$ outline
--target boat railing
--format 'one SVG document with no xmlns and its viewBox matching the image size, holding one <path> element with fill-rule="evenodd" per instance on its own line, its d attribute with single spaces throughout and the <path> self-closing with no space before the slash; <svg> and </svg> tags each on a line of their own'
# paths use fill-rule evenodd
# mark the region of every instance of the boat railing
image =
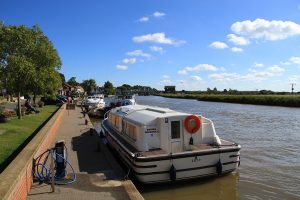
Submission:
<svg viewBox="0 0 300 200">
<path fill-rule="evenodd" d="M 104 119 L 106 119 L 108 118 L 108 112 L 109 114 L 110 110 L 106 112 L 105 111 L 104 117 L 103 115 Z"/>
</svg>

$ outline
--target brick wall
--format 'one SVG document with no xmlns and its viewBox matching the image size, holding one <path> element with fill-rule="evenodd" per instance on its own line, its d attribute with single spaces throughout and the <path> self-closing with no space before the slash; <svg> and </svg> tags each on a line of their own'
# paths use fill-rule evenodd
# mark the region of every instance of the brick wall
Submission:
<svg viewBox="0 0 300 200">
<path fill-rule="evenodd" d="M 7 185 L 5 185 L 5 188 L 0 187 L 0 199 L 19 200 L 25 200 L 29 191 L 33 181 L 32 172 L 32 160 L 46 150 L 51 147 L 56 134 L 57 130 L 61 123 L 63 116 L 65 112 L 65 105 L 63 105 L 41 130 L 37 134 L 6 169 L 0 174 L 1 181 L 7 181 Z"/>
</svg>

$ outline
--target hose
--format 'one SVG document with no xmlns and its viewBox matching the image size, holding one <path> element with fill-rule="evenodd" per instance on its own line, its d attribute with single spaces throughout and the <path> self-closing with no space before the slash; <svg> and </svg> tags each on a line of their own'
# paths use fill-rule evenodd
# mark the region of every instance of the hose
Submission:
<svg viewBox="0 0 300 200">
<path fill-rule="evenodd" d="M 33 172 L 33 176 L 42 182 L 51 184 L 52 176 L 54 176 L 54 181 L 56 185 L 65 185 L 70 184 L 75 182 L 77 178 L 73 167 L 69 161 L 68 158 L 68 150 L 66 144 L 65 146 L 66 151 L 65 153 L 65 157 L 61 156 L 61 154 L 56 153 L 56 149 L 54 148 L 48 149 L 33 160 L 33 166 L 32 170 Z M 57 156 L 62 159 L 65 163 L 65 167 L 60 174 L 56 174 L 57 164 L 56 160 Z M 69 165 L 73 173 L 73 177 L 70 179 L 66 179 L 67 175 L 68 175 L 67 172 L 66 168 L 68 164 Z M 49 161 L 49 157 L 51 158 L 51 151 L 53 151 L 54 170 L 53 172 L 50 166 L 52 166 L 47 162 Z M 50 160 L 51 163 L 51 159 Z"/>
</svg>

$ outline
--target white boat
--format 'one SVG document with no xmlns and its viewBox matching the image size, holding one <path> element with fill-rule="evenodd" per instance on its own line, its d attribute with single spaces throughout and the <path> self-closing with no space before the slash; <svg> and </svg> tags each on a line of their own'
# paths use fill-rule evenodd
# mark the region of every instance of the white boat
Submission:
<svg viewBox="0 0 300 200">
<path fill-rule="evenodd" d="M 121 106 L 130 105 L 134 105 L 136 104 L 135 95 L 128 94 L 124 95 L 125 94 L 121 94 L 113 96 L 106 98 L 105 102 L 106 101 L 107 106 L 113 107 L 118 106 L 118 107 Z"/>
<path fill-rule="evenodd" d="M 86 97 L 86 98 L 83 103 L 85 107 L 91 108 L 93 109 L 98 108 L 96 109 L 100 108 L 104 108 L 105 106 L 104 96 L 102 95 L 93 95 L 95 96 L 90 96 Z"/>
<path fill-rule="evenodd" d="M 154 183 L 184 180 L 209 176 L 214 176 L 232 172 L 238 168 L 240 160 L 240 152 L 241 146 L 236 143 L 220 139 L 217 135 L 212 121 L 202 116 L 192 115 L 164 108 L 136 105 L 113 108 L 106 113 L 101 125 L 102 131 L 106 137 L 109 145 L 115 150 L 122 160 L 129 168 L 139 181 L 143 183 Z"/>
</svg>

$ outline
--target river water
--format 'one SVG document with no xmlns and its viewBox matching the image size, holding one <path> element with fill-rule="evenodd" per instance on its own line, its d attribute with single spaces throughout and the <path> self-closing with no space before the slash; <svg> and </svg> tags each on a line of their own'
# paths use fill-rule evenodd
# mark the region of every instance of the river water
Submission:
<svg viewBox="0 0 300 200">
<path fill-rule="evenodd" d="M 300 108 L 294 108 L 277 107 L 209 102 L 204 102 L 195 100 L 175 99 L 152 96 L 141 96 L 137 97 L 137 104 L 165 107 L 175 110 L 190 113 L 202 115 L 213 120 L 218 135 L 222 138 L 237 142 L 242 145 L 241 156 L 241 164 L 237 171 L 221 177 L 174 184 L 147 186 L 136 185 L 146 200 L 181 200 L 216 199 L 220 200 L 249 199 L 300 199 Z"/>
</svg>

